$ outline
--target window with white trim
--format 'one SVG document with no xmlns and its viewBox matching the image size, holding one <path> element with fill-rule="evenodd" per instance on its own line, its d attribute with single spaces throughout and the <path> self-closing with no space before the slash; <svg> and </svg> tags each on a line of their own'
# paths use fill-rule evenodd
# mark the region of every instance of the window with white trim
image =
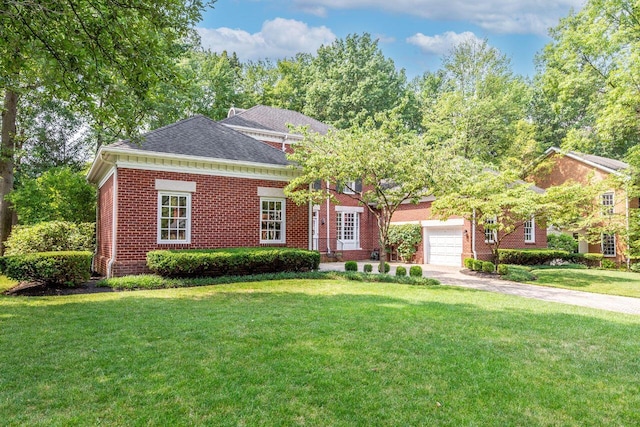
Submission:
<svg viewBox="0 0 640 427">
<path fill-rule="evenodd" d="M 180 193 L 158 192 L 158 243 L 190 243 L 191 207 L 191 193 Z"/>
<path fill-rule="evenodd" d="M 496 217 L 485 219 L 484 224 L 485 243 L 494 243 L 497 239 L 497 231 L 495 227 L 497 221 Z"/>
<path fill-rule="evenodd" d="M 263 197 L 260 199 L 261 207 L 260 243 L 266 244 L 271 243 L 286 243 L 285 233 L 286 215 L 286 200 L 279 198 L 267 198 Z"/>
<path fill-rule="evenodd" d="M 614 211 L 614 192 L 608 192 L 601 195 L 602 214 L 605 215 L 613 215 Z"/>
<path fill-rule="evenodd" d="M 524 222 L 524 239 L 525 243 L 535 243 L 535 221 L 533 217 L 530 218 L 530 219 Z"/>
<path fill-rule="evenodd" d="M 615 234 L 602 234 L 601 246 L 602 254 L 607 257 L 616 257 L 616 241 Z"/>
<path fill-rule="evenodd" d="M 338 211 L 336 219 L 337 235 L 337 239 L 342 245 L 342 249 L 346 250 L 351 249 L 359 249 L 360 245 L 359 239 L 360 231 L 360 216 L 359 212 Z"/>
</svg>

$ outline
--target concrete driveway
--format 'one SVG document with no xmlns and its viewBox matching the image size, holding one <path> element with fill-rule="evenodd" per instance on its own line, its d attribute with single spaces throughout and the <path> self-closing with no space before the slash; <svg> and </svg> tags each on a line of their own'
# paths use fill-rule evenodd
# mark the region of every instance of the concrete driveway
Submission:
<svg viewBox="0 0 640 427">
<path fill-rule="evenodd" d="M 437 279 L 444 285 L 451 285 L 498 293 L 506 294 L 547 301 L 567 304 L 604 310 L 622 313 L 640 315 L 640 298 L 626 297 L 600 294 L 512 282 L 495 278 L 488 278 L 462 274 L 459 267 L 438 266 L 426 264 L 422 266 L 424 276 Z M 344 261 L 335 263 L 320 263 L 320 271 L 344 271 Z M 358 262 L 358 271 L 362 271 L 364 264 L 369 263 L 374 266 L 374 271 L 378 271 L 376 261 L 367 262 Z M 390 274 L 395 274 L 395 268 L 400 265 L 405 266 L 409 270 L 410 265 L 391 263 L 391 269 Z"/>
</svg>

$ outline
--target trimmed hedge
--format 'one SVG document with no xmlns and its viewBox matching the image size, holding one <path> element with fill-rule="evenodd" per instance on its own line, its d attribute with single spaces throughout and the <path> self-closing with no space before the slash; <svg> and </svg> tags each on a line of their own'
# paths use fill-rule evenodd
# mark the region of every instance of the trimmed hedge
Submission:
<svg viewBox="0 0 640 427">
<path fill-rule="evenodd" d="M 358 266 L 356 261 L 348 261 L 346 262 L 345 263 L 345 271 L 356 271 L 358 270 Z"/>
<path fill-rule="evenodd" d="M 495 272 L 495 266 L 492 262 L 488 261 L 484 261 L 482 264 L 482 271 L 487 273 L 491 273 Z"/>
<path fill-rule="evenodd" d="M 60 286 L 75 287 L 89 280 L 91 273 L 91 262 L 93 254 L 87 251 L 62 251 L 58 252 L 43 252 L 19 255 L 3 256 L 1 265 L 3 274 L 15 280 L 41 282 L 48 286 Z"/>
<path fill-rule="evenodd" d="M 167 277 L 210 277 L 244 275 L 264 273 L 287 272 L 304 272 L 318 269 L 320 261 L 320 253 L 313 251 L 291 248 L 263 248 L 241 248 L 206 250 L 160 250 L 147 252 L 147 266 L 154 273 Z"/>
<path fill-rule="evenodd" d="M 29 226 L 15 226 L 5 244 L 5 256 L 32 253 L 58 251 L 93 251 L 95 244 L 95 223 L 85 223 L 79 224 L 61 221 L 53 221 L 49 222 L 44 222 Z"/>
<path fill-rule="evenodd" d="M 581 254 L 571 253 L 562 250 L 544 249 L 525 250 L 511 249 L 500 249 L 498 252 L 499 260 L 499 264 L 532 265 L 541 265 L 559 259 L 570 262 L 581 262 L 585 257 Z"/>
<path fill-rule="evenodd" d="M 509 269 L 507 265 L 505 264 L 499 264 L 497 268 L 497 272 L 500 276 L 504 276 L 509 274 Z"/>
<path fill-rule="evenodd" d="M 464 267 L 470 270 L 474 269 L 473 268 L 474 258 L 465 258 L 463 261 Z"/>
<path fill-rule="evenodd" d="M 386 262 L 384 264 L 384 273 L 388 273 L 389 273 L 390 269 L 390 264 Z M 378 265 L 378 271 L 379 273 L 383 273 L 381 270 L 379 263 Z"/>
<path fill-rule="evenodd" d="M 397 266 L 396 269 L 395 275 L 399 277 L 403 277 L 407 275 L 407 272 L 406 268 L 402 266 Z"/>
<path fill-rule="evenodd" d="M 474 259 L 472 265 L 472 270 L 475 271 L 482 271 L 483 265 L 483 261 Z"/>
<path fill-rule="evenodd" d="M 423 273 L 422 267 L 417 265 L 413 265 L 415 266 L 411 266 L 409 272 L 410 277 L 422 277 Z"/>
<path fill-rule="evenodd" d="M 371 273 L 373 270 L 373 266 L 370 264 L 364 264 L 363 269 L 364 272 L 367 273 Z"/>
</svg>

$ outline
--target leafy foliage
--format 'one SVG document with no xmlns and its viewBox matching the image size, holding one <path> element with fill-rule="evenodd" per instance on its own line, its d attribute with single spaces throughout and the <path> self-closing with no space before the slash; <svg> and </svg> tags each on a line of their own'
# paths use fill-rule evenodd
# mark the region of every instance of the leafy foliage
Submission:
<svg viewBox="0 0 640 427">
<path fill-rule="evenodd" d="M 42 252 L 8 256 L 3 257 L 3 273 L 15 280 L 41 282 L 49 286 L 62 286 L 75 287 L 89 280 L 91 271 L 92 252 L 83 251 L 69 252 L 62 251 L 58 252 Z"/>
<path fill-rule="evenodd" d="M 386 262 L 383 263 L 385 264 L 380 264 L 378 267 L 378 272 L 381 273 L 389 273 L 390 269 L 390 264 Z"/>
<path fill-rule="evenodd" d="M 571 235 L 564 233 L 552 233 L 547 235 L 547 239 L 548 249 L 561 250 L 571 253 L 577 252 L 578 248 L 578 241 Z"/>
<path fill-rule="evenodd" d="M 14 206 L 18 215 L 19 223 L 25 225 L 34 224 L 45 221 L 63 221 L 79 223 L 95 222 L 96 196 L 96 189 L 88 183 L 83 173 L 75 172 L 69 167 L 61 167 L 46 171 L 39 177 L 32 179 L 26 179 L 22 182 L 20 187 L 7 196 Z"/>
<path fill-rule="evenodd" d="M 396 268 L 395 275 L 401 277 L 403 277 L 407 275 L 407 271 L 405 267 L 401 266 L 397 266 Z"/>
<path fill-rule="evenodd" d="M 500 264 L 529 265 L 541 265 L 557 259 L 560 259 L 571 262 L 575 262 L 581 260 L 585 256 L 582 254 L 577 254 L 562 250 L 544 249 L 501 249 L 498 251 Z"/>
<path fill-rule="evenodd" d="M 389 228 L 389 235 L 388 237 L 390 246 L 396 246 L 399 254 L 402 260 L 407 262 L 411 260 L 416 251 L 416 247 L 422 240 L 422 227 L 418 224 L 405 224 L 401 225 L 391 225 Z"/>
<path fill-rule="evenodd" d="M 489 261 L 484 261 L 482 264 L 482 271 L 488 273 L 494 273 L 496 269 L 495 264 Z"/>
<path fill-rule="evenodd" d="M 93 251 L 95 244 L 95 223 L 85 223 L 79 224 L 60 221 L 54 221 L 50 222 L 43 222 L 30 226 L 16 226 L 6 243 L 5 255 L 13 255 L 39 252 L 62 251 Z"/>
<path fill-rule="evenodd" d="M 410 267 L 409 274 L 412 277 L 422 277 L 423 273 L 422 267 L 418 265 L 415 265 Z"/>
<path fill-rule="evenodd" d="M 373 268 L 371 264 L 364 264 L 363 269 L 364 272 L 367 273 L 371 273 L 373 270 Z"/>
<path fill-rule="evenodd" d="M 160 275 L 170 277 L 192 277 L 236 275 L 245 275 L 259 273 L 297 271 L 308 271 L 317 269 L 320 261 L 320 256 L 318 252 L 291 248 L 268 248 L 247 248 L 204 250 L 158 250 L 147 253 L 147 265 L 151 271 Z"/>
<path fill-rule="evenodd" d="M 357 271 L 358 267 L 357 262 L 355 261 L 346 261 L 344 267 L 346 272 L 347 271 Z"/>
</svg>

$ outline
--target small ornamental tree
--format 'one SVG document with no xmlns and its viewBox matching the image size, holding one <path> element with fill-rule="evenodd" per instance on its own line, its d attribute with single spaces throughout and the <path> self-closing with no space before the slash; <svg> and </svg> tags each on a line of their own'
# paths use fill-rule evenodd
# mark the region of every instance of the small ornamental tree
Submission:
<svg viewBox="0 0 640 427">
<path fill-rule="evenodd" d="M 398 247 L 397 248 L 398 253 L 403 261 L 408 262 L 411 260 L 416 251 L 416 247 L 422 240 L 422 227 L 418 224 L 403 224 L 401 225 L 391 225 L 389 229 L 389 241 L 390 245 Z"/>
<path fill-rule="evenodd" d="M 491 246 L 494 262 L 498 263 L 498 251 L 507 238 L 524 227 L 525 222 L 533 218 L 536 224 L 554 225 L 567 230 L 582 230 L 588 225 L 593 228 L 606 223 L 600 215 L 597 203 L 597 195 L 600 187 L 596 185 L 589 186 L 572 182 L 542 190 L 530 183 L 519 180 L 514 172 L 498 173 L 486 170 L 476 176 L 467 176 L 466 181 L 456 189 L 438 198 L 432 205 L 433 213 L 444 218 L 458 214 L 471 221 L 475 221 L 485 231 L 486 235 L 492 234 L 492 238 L 485 242 Z"/>
<path fill-rule="evenodd" d="M 429 195 L 434 184 L 434 165 L 443 163 L 436 160 L 436 153 L 432 151 L 422 138 L 404 128 L 397 116 L 378 115 L 375 122 L 383 124 L 376 128 L 373 120 L 348 130 L 330 130 L 326 135 L 304 132 L 304 140 L 297 144 L 289 158 L 300 170 L 300 174 L 285 187 L 285 194 L 295 202 L 301 204 L 310 202 L 319 203 L 329 199 L 336 203 L 336 185 L 361 180 L 362 188 L 348 188 L 348 195 L 370 211 L 376 217 L 379 230 L 380 255 L 380 266 L 386 261 L 386 249 L 389 245 L 389 228 L 392 215 L 403 202 L 417 202 L 423 197 Z M 318 189 L 311 184 L 318 180 L 331 184 Z"/>
</svg>

